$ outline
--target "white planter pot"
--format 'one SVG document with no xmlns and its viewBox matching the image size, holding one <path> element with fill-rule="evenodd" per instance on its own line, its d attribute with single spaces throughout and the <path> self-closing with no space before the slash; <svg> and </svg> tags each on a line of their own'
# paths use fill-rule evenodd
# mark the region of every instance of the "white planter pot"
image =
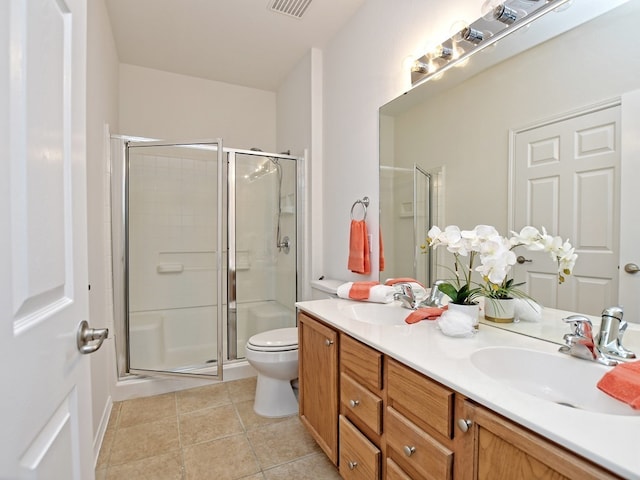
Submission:
<svg viewBox="0 0 640 480">
<path fill-rule="evenodd" d="M 492 321 L 498 323 L 511 323 L 514 321 L 515 313 L 515 299 L 500 299 L 486 298 L 485 301 L 484 316 L 486 320 Z"/>
<path fill-rule="evenodd" d="M 448 311 L 457 311 L 469 316 L 474 319 L 474 326 L 476 329 L 479 322 L 479 305 L 478 303 L 471 305 L 456 304 L 451 302 L 448 305 Z"/>
</svg>

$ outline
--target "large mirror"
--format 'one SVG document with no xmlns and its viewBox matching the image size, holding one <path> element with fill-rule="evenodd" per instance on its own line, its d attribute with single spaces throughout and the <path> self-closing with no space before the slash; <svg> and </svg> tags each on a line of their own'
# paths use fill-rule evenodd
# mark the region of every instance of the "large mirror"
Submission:
<svg viewBox="0 0 640 480">
<path fill-rule="evenodd" d="M 568 196 L 583 202 L 577 206 L 558 199 L 551 177 L 522 180 L 527 162 L 553 160 L 562 144 L 577 143 L 584 159 L 609 149 L 618 154 L 639 138 L 622 138 L 621 109 L 637 108 L 640 85 L 640 42 L 636 33 L 636 21 L 640 20 L 640 0 L 609 2 L 575 0 L 569 9 L 546 14 L 523 31 L 518 31 L 499 42 L 494 48 L 476 53 L 465 67 L 448 70 L 440 80 L 428 80 L 380 109 L 380 224 L 385 244 L 385 269 L 380 278 L 414 275 L 426 283 L 449 275 L 438 268 L 440 261 L 421 253 L 420 243 L 424 243 L 425 225 L 456 225 L 467 229 L 479 224 L 493 225 L 504 235 L 527 224 L 546 227 L 552 233 L 570 239 L 582 253 L 569 283 L 558 288 L 527 275 L 526 266 L 516 266 L 516 275 L 528 280 L 531 296 L 546 306 L 598 315 L 603 306 L 618 303 L 619 230 L 620 226 L 620 157 L 612 167 L 597 167 L 587 175 L 572 173 L 573 188 Z M 417 204 L 418 171 L 429 175 L 430 189 L 424 205 Z M 555 129 L 531 140 L 529 133 L 552 125 L 560 129 L 568 118 L 570 134 L 561 137 Z M 613 120 L 597 118 L 587 126 L 573 120 L 602 111 L 612 112 Z M 590 273 L 591 266 L 605 261 L 588 255 L 603 252 L 609 265 L 605 273 Z"/>
</svg>

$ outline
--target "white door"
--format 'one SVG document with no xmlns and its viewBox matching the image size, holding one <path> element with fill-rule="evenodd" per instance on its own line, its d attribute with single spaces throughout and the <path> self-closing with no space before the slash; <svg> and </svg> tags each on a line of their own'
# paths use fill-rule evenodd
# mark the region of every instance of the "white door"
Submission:
<svg viewBox="0 0 640 480">
<path fill-rule="evenodd" d="M 640 89 L 622 96 L 622 141 L 620 239 L 619 302 L 624 308 L 625 320 L 640 323 L 640 272 L 634 271 L 633 266 L 640 266 L 640 226 L 638 210 L 640 203 L 640 134 Z"/>
<path fill-rule="evenodd" d="M 92 447 L 89 359 L 79 353 L 76 343 L 77 327 L 88 314 L 86 228 L 85 129 L 86 0 L 2 0 L 0 4 L 0 250 L 2 269 L 0 275 L 0 374 L 3 389 L 0 398 L 0 478 L 77 479 L 94 479 Z"/>
<path fill-rule="evenodd" d="M 518 276 L 526 282 L 526 289 L 533 298 L 546 306 L 597 315 L 605 308 L 618 303 L 619 224 L 620 206 L 620 106 L 613 105 L 570 116 L 554 122 L 517 132 L 514 141 L 514 171 L 513 180 L 514 202 L 514 226 L 517 231 L 526 225 L 546 228 L 549 233 L 570 239 L 579 257 L 573 272 L 563 285 L 558 286 L 556 274 L 557 266 L 546 253 L 519 251 L 528 261 L 518 268 Z"/>
</svg>

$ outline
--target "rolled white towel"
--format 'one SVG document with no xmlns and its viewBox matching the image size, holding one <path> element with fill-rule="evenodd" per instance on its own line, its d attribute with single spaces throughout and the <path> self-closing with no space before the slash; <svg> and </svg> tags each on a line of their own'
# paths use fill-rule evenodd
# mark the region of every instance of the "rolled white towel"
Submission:
<svg viewBox="0 0 640 480">
<path fill-rule="evenodd" d="M 395 290 L 392 286 L 376 285 L 371 287 L 368 298 L 360 300 L 375 303 L 391 303 L 394 299 Z M 346 299 L 355 300 L 349 296 L 352 285 L 353 287 L 353 282 L 347 282 L 337 287 L 337 293 L 338 297 Z"/>
</svg>

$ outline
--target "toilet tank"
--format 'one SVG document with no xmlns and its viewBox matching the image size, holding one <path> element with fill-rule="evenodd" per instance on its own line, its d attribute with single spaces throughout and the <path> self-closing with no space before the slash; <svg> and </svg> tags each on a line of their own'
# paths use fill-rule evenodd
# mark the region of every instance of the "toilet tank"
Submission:
<svg viewBox="0 0 640 480">
<path fill-rule="evenodd" d="M 342 280 L 330 279 L 325 278 L 311 281 L 312 300 L 316 300 L 330 298 L 337 298 L 337 288 L 345 282 Z"/>
</svg>

